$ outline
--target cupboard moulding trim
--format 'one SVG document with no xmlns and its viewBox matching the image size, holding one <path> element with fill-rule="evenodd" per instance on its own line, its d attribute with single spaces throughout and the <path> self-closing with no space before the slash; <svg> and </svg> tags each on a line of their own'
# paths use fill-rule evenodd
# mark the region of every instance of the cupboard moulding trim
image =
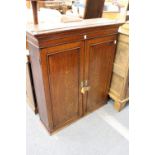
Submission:
<svg viewBox="0 0 155 155">
<path fill-rule="evenodd" d="M 49 123 L 53 131 L 54 127 L 54 123 L 52 122 L 54 122 L 53 109 L 52 98 L 51 93 L 52 95 L 51 88 L 51 84 L 50 86 L 51 81 L 50 74 L 49 61 L 49 56 L 46 56 L 47 69 L 48 75 L 47 80 L 48 78 L 48 83 L 49 83 L 48 87 L 50 94 L 49 92 L 49 96 L 46 97 L 49 97 L 49 101 L 52 103 L 47 107 L 50 107 L 50 109 L 52 112 L 51 116 L 48 117 L 50 117 L 52 121 Z M 44 87 L 44 89 L 45 89 L 45 88 Z"/>
<path fill-rule="evenodd" d="M 118 34 L 117 30 L 115 29 L 104 29 L 99 31 L 97 30 L 85 32 L 72 32 L 65 34 L 61 35 L 63 34 L 48 35 L 43 38 L 36 38 L 40 41 L 45 40 L 50 40 L 54 39 L 54 40 L 58 39 L 62 39 L 67 37 L 78 36 L 82 36 L 82 39 L 86 40 L 84 39 L 84 35 L 87 35 L 87 39 L 91 37 L 88 37 L 94 35 L 95 32 L 95 34 L 98 33 L 103 36 L 106 35 L 108 35 Z M 109 33 L 110 30 L 110 34 Z"/>
<path fill-rule="evenodd" d="M 31 35 L 36 37 L 37 38 L 41 38 L 45 36 L 52 35 L 54 35 L 60 33 L 62 34 L 66 32 L 66 33 L 73 32 L 75 33 L 77 31 L 81 31 L 83 30 L 85 32 L 91 31 L 90 32 L 93 30 L 97 30 L 98 31 L 104 29 L 104 30 L 107 29 L 111 30 L 109 29 L 113 28 L 116 28 L 118 31 L 118 27 L 122 25 L 122 23 L 118 23 L 120 24 L 105 25 L 101 25 L 92 27 L 91 25 L 87 27 L 73 27 L 75 28 L 69 27 L 65 29 L 66 28 L 59 30 L 61 29 L 46 30 L 39 31 L 37 32 L 33 31 L 29 31 L 29 29 L 27 33 L 31 34 Z"/>
<path fill-rule="evenodd" d="M 116 40 L 112 38 L 112 39 L 101 42 L 95 44 L 91 44 L 91 47 L 98 45 L 104 44 L 105 45 L 110 45 L 114 44 L 114 40 Z"/>
<path fill-rule="evenodd" d="M 49 43 L 49 45 L 45 46 L 40 45 L 40 46 L 38 47 L 42 49 L 52 47 L 54 46 L 58 46 L 64 44 L 75 42 L 77 41 L 75 40 L 69 40 L 71 41 L 67 41 L 58 43 Z M 115 33 L 113 34 L 107 35 L 96 37 L 97 38 L 107 37 L 117 35 L 117 33 Z M 86 39 L 79 39 L 79 41 L 87 41 L 93 39 L 93 36 L 92 38 Z M 58 38 L 57 40 L 59 40 Z M 51 39 L 51 41 L 52 41 L 52 40 Z"/>
<path fill-rule="evenodd" d="M 28 40 L 28 43 L 39 49 L 39 46 L 36 44 Z"/>
<path fill-rule="evenodd" d="M 51 131 L 47 130 L 49 131 L 49 135 L 52 135 L 56 133 L 56 132 L 60 132 L 58 131 L 63 129 L 64 128 L 65 128 L 73 123 L 73 120 L 75 122 L 81 119 L 82 119 L 82 117 L 76 116 L 75 117 L 69 120 L 68 120 L 63 124 L 55 126 L 54 127 Z M 44 125 L 44 124 L 43 123 L 43 125 Z"/>
<path fill-rule="evenodd" d="M 94 46 L 101 44 L 110 44 L 108 45 L 114 44 L 115 45 L 114 41 L 117 40 L 117 35 L 109 35 L 107 36 L 98 37 L 95 39 L 99 39 L 105 37 L 103 41 L 102 39 L 101 41 L 96 43 L 92 43 L 90 42 L 91 45 Z M 88 39 L 87 41 L 89 41 Z M 90 40 L 91 42 L 91 39 Z"/>
<path fill-rule="evenodd" d="M 66 40 L 65 42 L 63 41 L 59 43 L 49 43 L 49 44 L 45 46 L 41 45 L 39 47 L 40 49 L 44 49 L 56 46 L 59 46 L 60 44 L 60 46 L 64 44 L 72 43 L 77 42 L 77 40 L 69 40 L 71 41 Z M 81 39 L 78 39 L 78 41 L 81 41 L 81 42 L 85 40 Z M 53 41 L 52 39 L 51 42 Z M 59 40 L 58 38 L 57 40 Z M 67 39 L 67 38 L 66 37 L 66 39 Z"/>
<path fill-rule="evenodd" d="M 80 118 L 79 115 L 75 116 L 72 118 L 68 120 L 63 124 L 59 125 L 54 125 L 54 127 L 53 131 L 57 131 L 56 130 L 61 128 L 72 123 L 72 121 L 80 119 Z"/>
<path fill-rule="evenodd" d="M 38 39 L 31 35 L 27 33 L 26 36 L 27 34 L 27 42 L 33 45 L 38 48 L 39 46 L 39 44 Z"/>
<path fill-rule="evenodd" d="M 47 59 L 50 55 L 51 56 L 55 54 L 62 53 L 74 50 L 79 50 L 81 48 L 72 48 L 68 50 L 58 51 L 56 51 L 52 53 L 49 53 L 48 49 L 47 51 Z M 50 49 L 49 48 L 49 50 L 50 50 Z"/>
<path fill-rule="evenodd" d="M 51 46 L 59 45 L 70 42 L 78 40 L 82 41 L 84 40 L 88 40 L 94 38 L 97 34 L 98 38 L 100 37 L 104 37 L 112 35 L 117 35 L 118 33 L 118 26 L 116 25 L 110 25 L 110 27 L 106 26 L 102 26 L 94 28 L 82 28 L 80 29 L 70 30 L 62 32 L 56 32 L 45 34 L 41 34 L 37 36 L 32 34 L 29 32 L 27 32 L 27 36 L 28 40 L 30 40 L 33 44 L 34 45 L 39 47 L 37 48 L 45 48 Z M 87 35 L 87 39 L 84 39 L 83 35 Z M 75 38 L 71 41 L 70 38 L 73 37 Z M 74 37 L 75 36 L 77 37 Z"/>
<path fill-rule="evenodd" d="M 108 31 L 110 33 L 112 33 L 112 31 L 116 33 L 118 33 L 117 27 L 109 27 L 111 28 L 100 27 L 100 29 L 98 28 L 94 29 L 96 30 L 92 29 L 87 28 L 89 29 L 82 29 L 70 30 L 61 32 L 49 33 L 45 34 L 35 35 L 29 34 L 39 40 L 43 38 L 44 39 L 49 38 L 53 38 L 53 39 L 57 38 L 61 38 L 62 35 L 62 37 L 66 36 L 79 35 L 87 35 L 92 33 L 93 32 L 100 32 L 98 31 L 102 32 L 106 32 L 108 35 Z"/>
<path fill-rule="evenodd" d="M 61 38 L 55 39 L 53 39 L 47 38 L 49 39 L 45 41 L 52 41 L 49 43 L 45 42 L 47 43 L 47 45 L 43 45 L 43 43 L 39 43 L 40 41 L 36 43 L 34 42 L 29 41 L 29 40 L 28 38 L 28 42 L 35 46 L 36 47 L 42 49 L 48 48 L 61 45 L 64 44 L 75 42 L 76 42 L 76 40 L 72 40 L 68 41 L 67 38 L 70 38 L 72 36 Z M 107 35 L 106 33 L 106 35 L 102 35 L 95 38 L 109 37 L 112 36 L 116 36 L 119 34 L 117 32 L 112 34 Z M 80 37 L 82 38 L 77 40 L 82 41 L 87 41 L 91 39 L 93 39 L 93 37 L 85 39 L 82 37 Z M 61 40 L 62 39 L 66 39 L 66 40 L 67 41 L 62 41 L 61 43 Z M 53 42 L 57 40 L 58 41 L 60 41 L 60 42 L 57 43 Z M 44 41 L 46 40 L 42 40 Z"/>
</svg>

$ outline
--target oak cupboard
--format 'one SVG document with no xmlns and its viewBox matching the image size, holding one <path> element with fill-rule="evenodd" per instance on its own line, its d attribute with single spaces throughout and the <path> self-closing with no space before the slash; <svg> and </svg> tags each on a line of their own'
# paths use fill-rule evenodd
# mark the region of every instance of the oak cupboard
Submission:
<svg viewBox="0 0 155 155">
<path fill-rule="evenodd" d="M 73 27 L 68 24 L 62 24 L 61 27 L 56 28 L 52 28 L 49 30 L 39 30 L 39 28 L 33 27 L 27 31 L 27 35 L 30 54 L 30 58 L 32 66 L 32 71 L 34 79 L 34 84 L 38 106 L 39 115 L 42 122 L 50 133 L 76 120 L 102 106 L 106 104 L 111 78 L 117 40 L 118 28 L 121 24 L 118 22 L 108 22 L 102 19 L 95 19 L 91 20 L 86 20 L 82 22 L 77 22 Z M 94 21 L 99 24 L 92 25 Z"/>
<path fill-rule="evenodd" d="M 127 102 L 128 104 L 129 98 L 129 23 L 127 22 L 124 24 L 119 28 L 118 43 L 116 51 L 116 55 L 115 57 L 113 71 L 109 95 L 114 101 L 114 107 L 117 111 L 121 111 L 125 106 Z"/>
</svg>

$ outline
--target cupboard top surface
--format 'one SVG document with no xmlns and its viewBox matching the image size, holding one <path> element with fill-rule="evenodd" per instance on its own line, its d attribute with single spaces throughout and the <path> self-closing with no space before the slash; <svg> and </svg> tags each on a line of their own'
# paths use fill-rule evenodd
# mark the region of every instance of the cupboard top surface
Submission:
<svg viewBox="0 0 155 155">
<path fill-rule="evenodd" d="M 122 24 L 122 22 L 118 20 L 111 20 L 103 18 L 98 18 L 94 19 L 89 19 L 76 22 L 62 23 L 64 22 L 56 23 L 44 23 L 36 25 L 32 24 L 27 24 L 27 32 L 31 34 L 32 35 L 36 36 L 41 34 L 45 34 L 58 32 L 70 30 L 85 28 L 97 27 L 102 26 L 114 25 L 118 25 Z"/>
</svg>

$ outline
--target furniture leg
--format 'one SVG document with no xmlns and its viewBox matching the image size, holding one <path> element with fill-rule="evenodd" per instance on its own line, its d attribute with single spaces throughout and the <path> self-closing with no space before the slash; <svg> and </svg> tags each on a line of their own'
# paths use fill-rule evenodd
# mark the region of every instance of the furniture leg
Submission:
<svg viewBox="0 0 155 155">
<path fill-rule="evenodd" d="M 124 102 L 116 101 L 114 103 L 114 108 L 119 112 L 124 108 L 127 102 L 128 101 Z"/>
<path fill-rule="evenodd" d="M 38 18 L 37 5 L 37 1 L 31 1 L 33 14 L 34 24 L 36 24 L 37 26 L 38 22 Z"/>
</svg>

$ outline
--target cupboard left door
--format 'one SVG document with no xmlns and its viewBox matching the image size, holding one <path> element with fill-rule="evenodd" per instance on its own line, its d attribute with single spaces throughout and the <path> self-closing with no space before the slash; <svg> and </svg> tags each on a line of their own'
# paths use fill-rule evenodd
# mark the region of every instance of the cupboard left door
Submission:
<svg viewBox="0 0 155 155">
<path fill-rule="evenodd" d="M 41 64 L 43 73 L 44 81 L 44 85 L 46 94 L 48 110 L 49 115 L 51 118 L 51 125 L 53 129 L 54 130 L 55 130 L 64 126 L 81 117 L 82 113 L 82 96 L 80 90 L 80 84 L 82 80 L 83 82 L 84 50 L 84 43 L 82 42 L 76 42 L 72 43 L 69 43 L 52 47 L 44 49 L 41 52 Z"/>
</svg>

